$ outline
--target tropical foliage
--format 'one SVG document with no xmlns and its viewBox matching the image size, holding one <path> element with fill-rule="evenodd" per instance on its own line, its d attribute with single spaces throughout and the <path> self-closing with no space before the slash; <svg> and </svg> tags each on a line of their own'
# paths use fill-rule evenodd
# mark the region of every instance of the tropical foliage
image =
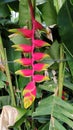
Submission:
<svg viewBox="0 0 73 130">
<path fill-rule="evenodd" d="M 3 128 L 9 127 L 10 129 L 17 130 L 56 130 L 72 130 L 73 128 L 73 70 L 73 31 L 72 29 L 73 27 L 73 0 L 19 0 L 21 1 L 15 0 L 0 0 L 0 94 L 1 92 L 0 99 L 0 110 L 4 109 L 3 110 L 2 114 L 0 118 L 0 123 L 2 123 L 0 127 Z M 13 109 L 16 114 L 14 117 L 13 123 L 11 123 L 7 126 L 3 125 L 3 120 L 4 116 L 3 112 L 10 114 L 6 111 L 8 110 L 12 114 Z M 7 106 L 6 108 L 3 106 Z M 7 120 L 8 123 L 8 117 Z"/>
</svg>

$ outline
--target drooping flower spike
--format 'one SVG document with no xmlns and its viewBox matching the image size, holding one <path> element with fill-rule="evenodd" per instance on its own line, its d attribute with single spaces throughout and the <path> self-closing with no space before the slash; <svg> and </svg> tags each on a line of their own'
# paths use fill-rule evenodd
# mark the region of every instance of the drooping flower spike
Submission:
<svg viewBox="0 0 73 130">
<path fill-rule="evenodd" d="M 34 11 L 31 0 L 28 0 L 29 5 L 30 9 L 30 11 L 32 22 L 32 28 L 31 30 L 23 28 L 17 29 L 15 30 L 22 35 L 27 38 L 31 38 L 31 44 L 29 45 L 25 44 L 13 45 L 14 49 L 15 47 L 17 51 L 22 51 L 22 52 L 30 54 L 30 58 L 25 58 L 27 57 L 19 59 L 18 59 L 13 62 L 15 62 L 19 63 L 24 66 L 30 67 L 30 69 L 26 68 L 28 69 L 24 69 L 16 71 L 15 74 L 20 75 L 24 77 L 31 77 L 31 81 L 27 84 L 23 91 L 24 102 L 24 106 L 26 109 L 31 106 L 34 101 L 36 97 L 36 82 L 38 83 L 42 82 L 46 80 L 50 80 L 50 78 L 49 77 L 44 75 L 38 74 L 38 72 L 46 70 L 49 66 L 50 65 L 41 62 L 41 63 L 38 62 L 45 58 L 49 58 L 50 56 L 47 54 L 40 52 L 35 51 L 37 52 L 34 51 L 38 48 L 39 48 L 47 46 L 50 46 L 50 44 L 39 39 L 35 39 L 35 34 L 37 33 L 35 33 L 39 28 L 39 30 L 44 29 L 42 25 L 37 21 L 35 19 L 34 15 Z M 36 73 L 37 71 L 37 75 Z"/>
</svg>

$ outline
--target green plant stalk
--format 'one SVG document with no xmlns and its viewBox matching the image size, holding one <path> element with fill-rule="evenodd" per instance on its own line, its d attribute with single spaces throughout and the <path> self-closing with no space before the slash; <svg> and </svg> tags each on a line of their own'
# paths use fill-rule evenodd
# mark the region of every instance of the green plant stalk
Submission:
<svg viewBox="0 0 73 130">
<path fill-rule="evenodd" d="M 0 51 L 3 62 L 5 62 L 5 69 L 7 77 L 9 84 L 10 92 L 12 105 L 15 106 L 16 106 L 15 98 L 12 84 L 10 74 L 8 65 L 7 60 L 6 51 L 3 47 L 3 45 L 1 35 L 0 36 Z"/>
<path fill-rule="evenodd" d="M 3 48 L 1 35 L 0 36 L 0 54 L 2 58 L 3 62 L 4 60 L 4 54 L 3 51 L 4 53 L 4 48 Z"/>
<path fill-rule="evenodd" d="M 61 44 L 60 47 L 60 60 L 61 60 L 59 64 L 59 72 L 58 85 L 58 96 L 61 98 L 62 97 L 63 85 L 64 76 L 65 64 L 63 61 L 64 57 L 64 51 L 63 44 Z"/>
<path fill-rule="evenodd" d="M 9 68 L 7 61 L 7 59 L 6 50 L 4 51 L 5 57 L 5 61 L 6 61 L 5 65 L 7 78 L 9 83 L 10 92 L 12 103 L 13 106 L 16 106 L 16 104 L 14 92 L 11 80 Z"/>
<path fill-rule="evenodd" d="M 35 18 L 36 10 L 36 0 L 33 0 L 33 4 L 34 12 L 34 16 Z"/>
</svg>

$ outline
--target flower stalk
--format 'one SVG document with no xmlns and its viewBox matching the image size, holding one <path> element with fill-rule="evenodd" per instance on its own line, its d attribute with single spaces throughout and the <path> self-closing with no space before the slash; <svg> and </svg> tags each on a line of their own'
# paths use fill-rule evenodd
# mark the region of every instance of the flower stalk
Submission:
<svg viewBox="0 0 73 130">
<path fill-rule="evenodd" d="M 64 51 L 63 44 L 60 44 L 60 60 L 61 60 L 59 64 L 59 72 L 58 85 L 58 95 L 61 99 L 62 97 L 63 87 L 64 73 L 65 68 L 64 65 L 66 63 L 63 62 L 64 56 Z"/>
</svg>

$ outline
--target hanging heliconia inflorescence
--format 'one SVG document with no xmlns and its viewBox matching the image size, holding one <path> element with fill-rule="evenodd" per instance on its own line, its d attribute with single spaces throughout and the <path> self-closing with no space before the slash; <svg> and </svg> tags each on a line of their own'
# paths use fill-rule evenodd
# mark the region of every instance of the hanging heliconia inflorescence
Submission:
<svg viewBox="0 0 73 130">
<path fill-rule="evenodd" d="M 27 108 L 33 103 L 36 97 L 36 81 L 37 83 L 39 82 L 46 81 L 44 80 L 49 80 L 49 77 L 42 74 L 36 74 L 36 72 L 39 72 L 47 69 L 48 68 L 48 64 L 46 64 L 38 61 L 41 61 L 43 58 L 48 57 L 50 56 L 47 54 L 45 54 L 41 52 L 35 52 L 36 47 L 37 48 L 40 48 L 46 46 L 50 46 L 50 44 L 42 40 L 38 39 L 35 38 L 35 32 L 38 30 L 42 30 L 43 28 L 43 27 L 40 23 L 36 21 L 34 16 L 34 12 L 31 0 L 28 0 L 29 5 L 30 9 L 31 18 L 32 20 L 32 28 L 31 30 L 23 28 L 20 28 L 16 30 L 24 36 L 24 37 L 32 39 L 31 40 L 31 44 L 29 45 L 25 44 L 13 45 L 14 48 L 18 51 L 22 51 L 23 53 L 27 53 L 31 55 L 31 57 L 29 58 L 25 57 L 20 59 L 16 59 L 15 62 L 17 62 L 26 67 L 29 67 L 29 69 L 24 69 L 16 71 L 15 73 L 21 75 L 25 77 L 31 77 L 31 80 L 24 89 L 23 91 L 24 101 L 24 107 Z"/>
</svg>

